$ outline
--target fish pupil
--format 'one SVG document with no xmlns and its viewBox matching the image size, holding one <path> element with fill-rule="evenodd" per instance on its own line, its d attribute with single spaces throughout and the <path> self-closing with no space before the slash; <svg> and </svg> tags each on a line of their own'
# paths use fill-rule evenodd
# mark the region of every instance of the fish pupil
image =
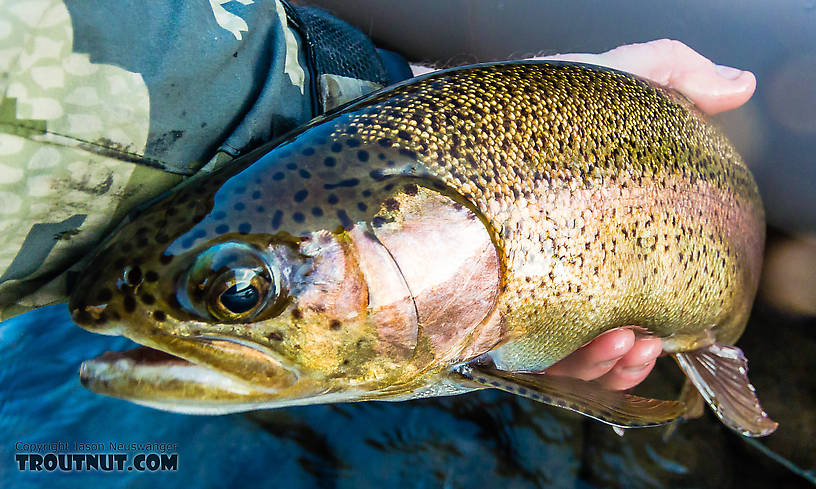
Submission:
<svg viewBox="0 0 816 489">
<path fill-rule="evenodd" d="M 256 287 L 248 283 L 240 283 L 233 285 L 221 294 L 220 301 L 224 307 L 233 313 L 240 314 L 249 311 L 258 303 L 259 297 L 259 292 Z"/>
</svg>

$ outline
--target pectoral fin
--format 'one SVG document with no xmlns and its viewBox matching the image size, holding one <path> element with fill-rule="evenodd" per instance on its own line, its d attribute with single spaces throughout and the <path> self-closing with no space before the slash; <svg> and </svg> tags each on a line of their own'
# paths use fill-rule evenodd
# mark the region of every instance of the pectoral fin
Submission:
<svg viewBox="0 0 816 489">
<path fill-rule="evenodd" d="M 761 408 L 754 389 L 747 376 L 747 361 L 739 347 L 715 343 L 704 348 L 688 352 L 675 353 L 674 357 L 689 379 L 722 422 L 727 426 L 746 436 L 765 436 L 772 433 L 778 426 Z"/>
<path fill-rule="evenodd" d="M 651 399 L 632 395 L 621 391 L 610 391 L 595 383 L 566 377 L 548 375 L 507 372 L 486 366 L 468 364 L 456 368 L 455 371 L 475 383 L 526 397 L 544 403 L 574 411 L 611 425 L 623 428 L 645 427 L 666 424 L 683 415 L 685 408 L 682 402 Z"/>
</svg>

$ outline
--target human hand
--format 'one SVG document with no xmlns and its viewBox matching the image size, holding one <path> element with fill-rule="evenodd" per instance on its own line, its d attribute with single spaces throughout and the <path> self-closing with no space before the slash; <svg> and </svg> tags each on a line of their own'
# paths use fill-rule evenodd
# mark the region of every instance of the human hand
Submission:
<svg viewBox="0 0 816 489">
<path fill-rule="evenodd" d="M 681 42 L 664 39 L 640 44 L 625 45 L 601 54 L 567 54 L 534 59 L 573 61 L 605 66 L 638 75 L 680 92 L 706 113 L 712 114 L 737 108 L 746 102 L 755 91 L 756 81 L 751 72 L 716 65 Z M 662 353 L 662 344 L 658 338 L 642 336 L 627 328 L 618 328 L 605 333 L 549 368 L 546 373 L 597 381 L 609 389 L 620 390 L 631 388 L 643 381 L 651 371 L 657 357 Z"/>
</svg>

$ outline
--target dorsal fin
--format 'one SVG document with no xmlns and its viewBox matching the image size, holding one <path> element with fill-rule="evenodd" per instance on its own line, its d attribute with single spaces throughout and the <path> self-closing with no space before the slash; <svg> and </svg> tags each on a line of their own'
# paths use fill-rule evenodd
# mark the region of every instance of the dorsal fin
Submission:
<svg viewBox="0 0 816 489">
<path fill-rule="evenodd" d="M 487 387 L 498 389 L 532 399 L 536 401 L 574 411 L 611 425 L 623 428 L 629 428 L 655 426 L 666 424 L 682 416 L 685 411 L 685 406 L 682 402 L 651 399 L 633 395 L 620 391 L 613 391 L 605 389 L 598 384 L 568 377 L 555 376 L 543 374 L 516 373 L 499 370 L 485 365 L 465 364 L 455 368 L 454 371 L 475 383 Z"/>
<path fill-rule="evenodd" d="M 747 361 L 742 351 L 736 346 L 715 343 L 704 348 L 687 352 L 675 353 L 674 357 L 682 369 L 717 416 L 725 425 L 746 436 L 765 436 L 774 432 L 778 425 L 761 408 L 754 389 L 747 376 Z"/>
</svg>

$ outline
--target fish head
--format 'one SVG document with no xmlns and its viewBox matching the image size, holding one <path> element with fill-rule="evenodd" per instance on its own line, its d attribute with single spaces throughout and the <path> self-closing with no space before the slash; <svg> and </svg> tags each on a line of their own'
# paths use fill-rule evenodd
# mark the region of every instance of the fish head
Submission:
<svg viewBox="0 0 816 489">
<path fill-rule="evenodd" d="M 277 148 L 250 165 L 237 166 L 188 183 L 143 211 L 108 238 L 77 283 L 69 304 L 74 322 L 91 332 L 125 336 L 143 346 L 126 352 L 110 352 L 82 364 L 80 379 L 90 390 L 162 409 L 188 413 L 220 413 L 303 404 L 364 400 L 398 396 L 417 388 L 436 358 L 459 347 L 469 333 L 464 322 L 479 323 L 494 304 L 498 278 L 495 250 L 481 223 L 465 206 L 452 204 L 436 190 L 416 185 L 415 160 L 407 161 L 401 173 L 412 180 L 387 177 L 331 151 L 336 142 L 311 143 L 307 140 Z M 458 235 L 469 240 L 449 257 L 438 251 Z M 484 275 L 465 268 L 472 263 L 484 264 Z M 467 280 L 474 282 L 475 295 L 467 295 Z M 420 318 L 426 323 L 424 341 L 420 334 Z M 487 253 L 493 260 L 474 261 Z M 350 154 L 359 157 L 359 147 Z"/>
</svg>

